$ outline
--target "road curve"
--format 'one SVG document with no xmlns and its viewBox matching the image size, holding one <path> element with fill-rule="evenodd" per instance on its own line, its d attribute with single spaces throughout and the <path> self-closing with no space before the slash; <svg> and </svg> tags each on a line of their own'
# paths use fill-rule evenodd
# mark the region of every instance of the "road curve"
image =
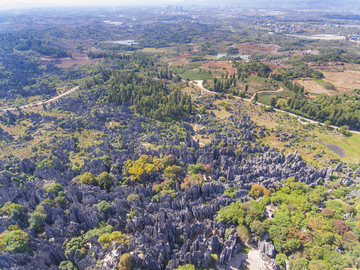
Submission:
<svg viewBox="0 0 360 270">
<path fill-rule="evenodd" d="M 46 104 L 48 104 L 57 100 L 65 96 L 70 94 L 80 88 L 78 87 L 80 86 L 75 86 L 77 87 L 74 87 L 68 91 L 61 94 L 48 100 L 36 103 L 29 104 L 18 107 L 19 108 L 11 107 L 2 109 L 1 111 L 10 111 L 27 108 L 34 107 Z"/>
<path fill-rule="evenodd" d="M 314 124 L 318 124 L 325 125 L 321 122 L 317 121 L 300 116 L 290 112 L 275 108 L 272 108 L 276 111 L 284 113 L 297 118 L 300 120 L 308 122 Z M 203 80 L 194 80 L 196 81 L 191 81 L 192 84 L 200 88 L 202 91 L 213 94 L 219 94 L 219 93 L 206 89 L 203 85 Z M 242 98 L 237 96 L 233 96 L 233 98 L 246 101 L 249 102 L 253 102 L 253 100 L 255 96 L 255 93 L 251 98 L 251 99 Z M 266 92 L 279 92 L 284 90 L 285 89 L 281 88 L 275 91 L 261 91 L 257 93 Z M 270 106 L 262 103 L 256 102 L 255 104 L 267 107 L 272 107 Z M 352 133 L 356 134 L 360 134 L 360 131 L 350 130 L 348 130 Z M 328 126 L 335 129 L 337 129 L 340 127 L 333 125 Z"/>
</svg>

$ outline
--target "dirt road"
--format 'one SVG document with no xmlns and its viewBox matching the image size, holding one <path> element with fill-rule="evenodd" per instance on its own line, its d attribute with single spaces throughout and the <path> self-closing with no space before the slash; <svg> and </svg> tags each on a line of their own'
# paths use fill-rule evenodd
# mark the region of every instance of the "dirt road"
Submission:
<svg viewBox="0 0 360 270">
<path fill-rule="evenodd" d="M 10 111 L 14 110 L 27 108 L 39 106 L 46 104 L 48 104 L 57 100 L 65 96 L 70 94 L 75 91 L 79 88 L 79 86 L 75 86 L 77 87 L 74 87 L 68 91 L 61 94 L 55 97 L 48 100 L 36 103 L 29 104 L 21 106 L 17 108 L 11 107 L 2 109 L 2 111 Z"/>
<path fill-rule="evenodd" d="M 295 117 L 301 122 L 301 121 L 314 124 L 318 124 L 325 125 L 321 122 L 313 120 L 297 115 L 293 113 L 282 110 L 281 109 L 273 108 L 276 111 L 284 113 L 292 116 Z M 213 94 L 220 94 L 218 93 L 204 88 L 202 80 L 196 80 L 193 82 L 191 81 L 192 84 L 200 88 L 202 91 Z M 255 96 L 255 93 L 251 98 L 251 99 L 242 98 L 237 96 L 233 96 L 233 98 L 246 101 L 249 102 L 253 102 L 253 100 Z M 257 93 L 266 92 L 279 92 L 284 90 L 285 89 L 281 88 L 275 91 L 261 91 Z M 268 105 L 257 102 L 255 103 L 259 105 L 267 107 L 271 107 Z M 348 130 L 352 133 L 356 134 L 360 134 L 360 131 Z M 340 128 L 338 126 L 330 125 L 329 127 L 336 129 Z"/>
</svg>

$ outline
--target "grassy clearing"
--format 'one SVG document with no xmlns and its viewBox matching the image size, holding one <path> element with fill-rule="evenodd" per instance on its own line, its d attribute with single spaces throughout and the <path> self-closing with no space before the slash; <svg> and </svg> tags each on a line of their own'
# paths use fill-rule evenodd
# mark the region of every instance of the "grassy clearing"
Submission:
<svg viewBox="0 0 360 270">
<path fill-rule="evenodd" d="M 346 157 L 342 158 L 345 160 L 351 162 L 360 162 L 360 135 L 358 134 L 352 134 L 352 136 L 348 137 L 342 135 L 334 134 L 335 133 L 328 131 L 326 131 L 321 133 L 319 132 L 316 133 L 317 137 L 322 141 L 326 143 L 328 143 L 336 145 L 344 149 L 346 153 Z"/>
<path fill-rule="evenodd" d="M 337 91 L 337 89 L 332 83 L 325 81 L 317 79 L 314 79 L 315 82 L 321 86 L 323 86 L 325 89 L 333 91 Z"/>
<path fill-rule="evenodd" d="M 284 90 L 284 91 L 274 93 L 269 92 L 269 93 L 264 92 L 258 94 L 258 101 L 261 103 L 270 105 L 270 101 L 273 96 L 279 100 L 282 100 L 287 101 L 288 97 L 293 97 L 294 95 L 294 93 L 288 90 Z"/>
<path fill-rule="evenodd" d="M 250 86 L 253 86 L 257 88 L 255 89 L 261 91 L 266 90 L 271 90 L 271 91 L 275 90 L 279 88 L 278 85 L 271 80 L 266 78 L 255 76 L 250 76 L 244 80 L 246 84 L 250 84 Z"/>
<path fill-rule="evenodd" d="M 189 70 L 182 73 L 181 72 L 180 76 L 182 79 L 189 80 L 205 80 L 212 79 L 212 75 L 207 72 L 203 71 L 195 70 Z"/>
</svg>

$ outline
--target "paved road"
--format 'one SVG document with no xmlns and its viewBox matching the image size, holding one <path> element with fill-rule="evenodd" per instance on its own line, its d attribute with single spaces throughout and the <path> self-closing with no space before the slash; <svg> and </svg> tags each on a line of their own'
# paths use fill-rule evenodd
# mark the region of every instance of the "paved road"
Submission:
<svg viewBox="0 0 360 270">
<path fill-rule="evenodd" d="M 314 124 L 318 124 L 325 125 L 321 122 L 317 121 L 300 116 L 293 113 L 282 110 L 281 109 L 273 108 L 275 111 L 282 112 L 297 118 L 302 121 L 307 122 Z M 200 88 L 202 91 L 213 94 L 219 94 L 219 93 L 206 89 L 203 85 L 203 80 L 194 80 L 196 81 L 191 81 L 192 84 Z M 253 102 L 253 99 L 255 95 L 253 95 L 250 99 L 242 98 L 237 96 L 233 96 L 233 98 L 241 100 L 244 100 L 248 102 Z M 350 130 L 348 130 L 352 133 L 356 134 L 360 134 L 360 131 Z M 256 103 L 256 104 L 267 107 L 271 107 L 268 105 L 257 102 Z M 285 89 L 281 88 L 275 91 L 271 91 L 272 92 L 279 92 L 284 90 Z M 335 129 L 337 129 L 340 127 L 333 125 L 328 126 L 331 127 Z M 261 91 L 257 93 L 266 92 L 270 92 L 270 91 Z"/>
<path fill-rule="evenodd" d="M 46 101 L 24 105 L 17 108 L 11 107 L 2 109 L 2 111 L 10 111 L 27 108 L 39 106 L 46 104 L 48 104 L 61 98 L 65 96 L 70 94 L 75 91 L 79 88 L 79 86 L 75 86 L 77 87 L 74 87 L 68 91 L 61 94 L 57 96 Z"/>
</svg>

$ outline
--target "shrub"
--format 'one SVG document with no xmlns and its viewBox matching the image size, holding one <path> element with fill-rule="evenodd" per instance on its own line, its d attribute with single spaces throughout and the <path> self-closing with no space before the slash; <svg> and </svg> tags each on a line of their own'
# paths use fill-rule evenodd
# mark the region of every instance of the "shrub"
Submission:
<svg viewBox="0 0 360 270">
<path fill-rule="evenodd" d="M 276 254 L 276 260 L 279 265 L 284 266 L 285 266 L 285 263 L 287 259 L 287 256 L 285 254 L 279 253 L 280 254 Z"/>
<path fill-rule="evenodd" d="M 23 253 L 28 251 L 29 249 L 29 241 L 28 234 L 23 231 L 16 226 L 9 226 L 10 231 L 5 231 L 1 234 L 0 235 L 0 251 L 9 251 L 13 253 Z"/>
<path fill-rule="evenodd" d="M 106 172 L 102 172 L 96 179 L 100 187 L 104 188 L 105 189 L 109 189 L 113 182 L 113 178 L 112 174 L 110 174 Z"/>
<path fill-rule="evenodd" d="M 253 184 L 249 193 L 251 197 L 258 198 L 265 195 L 269 195 L 270 193 L 270 191 L 269 190 L 265 188 L 260 185 L 256 184 Z"/>
<path fill-rule="evenodd" d="M 244 221 L 245 216 L 245 212 L 241 207 L 239 203 L 233 203 L 228 206 L 224 207 L 219 210 L 218 215 L 215 220 L 221 221 L 219 222 L 224 221 L 224 222 L 236 225 L 241 225 Z"/>
<path fill-rule="evenodd" d="M 192 177 L 187 175 L 181 183 L 180 186 L 182 190 L 186 188 L 187 187 L 194 185 L 200 185 L 202 184 L 202 180 L 200 179 L 195 178 L 195 179 Z"/>
<path fill-rule="evenodd" d="M 85 254 L 86 256 L 85 242 L 83 238 L 81 237 L 77 237 L 73 238 L 66 244 L 65 253 L 66 258 L 72 261 L 75 259 L 73 258 L 80 258 L 78 259 L 84 258 Z"/>
<path fill-rule="evenodd" d="M 138 201 L 139 199 L 139 195 L 137 194 L 129 194 L 127 197 L 127 201 L 135 200 Z"/>
<path fill-rule="evenodd" d="M 330 226 L 325 222 L 325 220 L 318 218 L 310 218 L 308 223 L 310 228 L 314 231 L 319 232 L 327 231 L 331 230 Z"/>
<path fill-rule="evenodd" d="M 143 174 L 147 174 L 149 175 L 154 172 L 156 172 L 160 169 L 154 164 L 153 160 L 154 158 L 150 155 L 151 156 L 145 155 L 141 155 L 139 159 L 135 161 L 129 160 L 124 162 L 124 167 L 125 173 L 130 174 L 133 181 L 137 181 L 140 180 L 140 179 Z"/>
<path fill-rule="evenodd" d="M 169 166 L 171 166 L 175 164 L 175 157 L 172 155 L 167 155 L 169 156 L 165 156 L 162 160 L 162 163 L 165 168 Z"/>
<path fill-rule="evenodd" d="M 326 270 L 331 269 L 330 265 L 326 261 L 320 260 L 314 260 L 310 261 L 310 262 L 308 266 L 308 270 Z"/>
<path fill-rule="evenodd" d="M 81 184 L 88 185 L 92 185 L 96 183 L 96 179 L 92 173 L 90 172 L 86 172 L 80 176 L 80 180 Z"/>
<path fill-rule="evenodd" d="M 187 170 L 188 170 L 188 174 L 193 175 L 199 173 L 201 170 L 201 164 L 199 163 L 195 164 L 189 164 Z"/>
<path fill-rule="evenodd" d="M 237 232 L 239 236 L 242 241 L 242 242 L 246 243 L 250 238 L 250 235 L 248 230 L 245 225 L 240 225 L 236 227 L 236 232 Z"/>
<path fill-rule="evenodd" d="M 308 267 L 308 260 L 304 258 L 298 258 L 294 260 L 291 260 L 290 263 L 290 269 L 295 270 L 306 270 L 308 269 L 307 265 Z"/>
<path fill-rule="evenodd" d="M 120 231 L 114 231 L 111 233 L 106 233 L 100 236 L 98 240 L 103 246 L 104 248 L 109 247 L 111 242 L 119 242 L 123 244 L 128 245 L 128 243 L 127 236 Z"/>
<path fill-rule="evenodd" d="M 195 266 L 190 264 L 185 264 L 187 265 L 180 266 L 174 270 L 196 270 Z"/>
<path fill-rule="evenodd" d="M 327 208 L 323 208 L 321 212 L 323 217 L 328 218 L 332 218 L 334 215 L 334 210 Z"/>
<path fill-rule="evenodd" d="M 24 213 L 23 206 L 19 204 L 12 203 L 11 201 L 7 201 L 0 210 L 0 215 L 4 215 L 5 214 L 10 215 L 11 218 L 15 220 L 20 220 L 24 218 Z"/>
<path fill-rule="evenodd" d="M 129 222 L 138 212 L 138 210 L 133 208 L 131 208 L 130 213 L 129 212 L 128 217 L 126 221 Z"/>
<path fill-rule="evenodd" d="M 47 215 L 43 213 L 36 211 L 32 213 L 29 219 L 30 229 L 32 229 L 36 231 L 37 232 L 41 232 L 43 229 L 43 225 L 45 222 Z"/>
<path fill-rule="evenodd" d="M 76 268 L 75 265 L 70 261 L 62 261 L 59 266 L 59 269 L 64 270 L 77 270 L 77 266 Z"/>
<path fill-rule="evenodd" d="M 102 224 L 101 224 L 97 227 L 93 229 L 88 231 L 85 235 L 85 239 L 90 240 L 91 237 L 96 235 L 100 236 L 106 233 L 111 233 L 113 230 L 113 226 L 106 224 L 108 223 L 104 223 Z"/>
<path fill-rule="evenodd" d="M 43 189 L 47 192 L 46 193 L 52 192 L 57 195 L 59 194 L 59 192 L 63 190 L 63 186 L 61 184 L 57 183 L 47 183 L 43 185 Z"/>
<path fill-rule="evenodd" d="M 211 173 L 212 165 L 210 164 L 201 164 L 201 170 L 204 171 L 209 174 Z"/>
<path fill-rule="evenodd" d="M 214 266 L 215 265 L 218 263 L 218 255 L 216 254 L 212 254 L 210 255 L 211 257 L 211 262 Z"/>
<path fill-rule="evenodd" d="M 232 228 L 228 228 L 225 230 L 224 239 L 227 240 L 228 240 L 233 230 Z"/>
<path fill-rule="evenodd" d="M 97 206 L 98 211 L 101 213 L 106 213 L 110 210 L 111 206 L 108 202 L 104 201 L 102 201 L 99 203 L 94 205 L 96 208 Z"/>
<path fill-rule="evenodd" d="M 334 231 L 338 234 L 341 235 L 348 231 L 349 231 L 350 227 L 342 220 L 334 219 L 333 222 Z"/>
<path fill-rule="evenodd" d="M 250 228 L 251 232 L 258 236 L 262 236 L 265 232 L 265 230 L 264 226 L 260 221 L 256 220 L 255 220 L 250 224 Z"/>
<path fill-rule="evenodd" d="M 64 208 L 66 203 L 65 201 L 65 197 L 63 196 L 59 196 L 54 199 L 56 206 L 63 208 Z"/>
<path fill-rule="evenodd" d="M 119 270 L 131 270 L 132 268 L 131 262 L 132 258 L 130 254 L 128 253 L 124 253 L 126 254 L 122 254 L 121 258 L 120 256 L 120 262 L 119 260 L 118 266 Z"/>
<path fill-rule="evenodd" d="M 358 240 L 358 238 L 352 231 L 348 231 L 344 234 L 343 239 L 346 242 L 357 242 Z"/>
<path fill-rule="evenodd" d="M 226 195 L 232 198 L 235 198 L 236 196 L 236 191 L 239 189 L 236 187 L 230 187 L 224 191 L 224 195 Z"/>
<path fill-rule="evenodd" d="M 183 172 L 183 171 L 181 166 L 173 165 L 171 166 L 166 167 L 165 171 L 164 172 L 166 177 L 170 179 L 175 179 L 179 177 Z"/>
</svg>

